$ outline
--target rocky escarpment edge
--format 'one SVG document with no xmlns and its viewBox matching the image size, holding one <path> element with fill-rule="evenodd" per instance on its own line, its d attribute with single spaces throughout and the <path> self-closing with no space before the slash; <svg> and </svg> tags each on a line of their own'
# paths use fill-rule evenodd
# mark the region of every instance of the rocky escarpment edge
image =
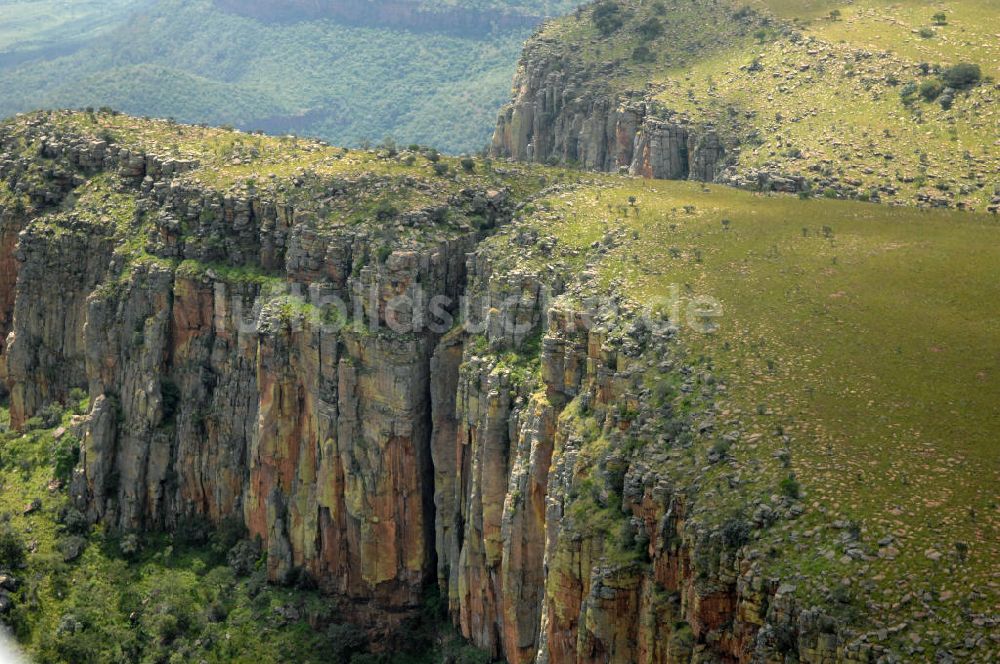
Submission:
<svg viewBox="0 0 1000 664">
<path fill-rule="evenodd" d="M 688 661 L 779 661 L 794 653 L 803 662 L 894 660 L 885 647 L 864 642 L 823 610 L 799 606 L 793 586 L 771 576 L 755 535 L 802 513 L 802 505 L 790 498 L 748 501 L 746 510 L 715 523 L 706 517 L 700 468 L 722 460 L 702 450 L 718 438 L 740 441 L 740 420 L 719 408 L 726 383 L 685 351 L 672 321 L 640 310 L 611 290 L 595 303 L 583 296 L 603 294 L 587 282 L 592 269 L 570 270 L 555 239 L 515 226 L 491 244 L 467 228 L 415 247 L 391 249 L 382 260 L 362 228 L 322 229 L 308 209 L 219 194 L 162 173 L 184 171 L 155 157 L 123 154 L 100 141 L 56 134 L 41 124 L 43 171 L 14 158 L 28 198 L 54 206 L 35 219 L 18 212 L 17 271 L 12 333 L 3 359 L 17 417 L 25 418 L 73 387 L 87 386 L 92 410 L 78 426 L 85 445 L 71 492 L 83 513 L 121 532 L 177 528 L 188 519 L 240 520 L 265 549 L 270 579 L 286 583 L 309 577 L 333 595 L 351 599 L 355 619 L 384 629 L 418 606 L 427 583 L 436 579 L 463 634 L 511 662 Z M 378 294 L 358 301 L 363 319 L 385 323 L 389 300 L 421 284 L 468 297 L 482 317 L 447 333 L 418 334 L 331 328 L 310 309 L 316 301 L 277 294 L 259 309 L 237 305 L 254 302 L 275 282 L 302 284 L 308 293 Z M 514 204 L 501 192 L 470 192 L 452 204 L 500 225 L 510 218 Z M 127 265 L 115 258 L 116 216 L 124 209 L 126 226 L 137 229 L 151 258 Z M 379 179 L 338 183 L 336 190 L 386 185 Z M 80 197 L 75 214 L 54 208 L 71 193 Z M 542 257 L 553 269 L 531 270 L 531 256 Z M 624 240 L 612 233 L 595 250 Z M 118 174 L 95 185 L 107 167 Z M 225 265 L 255 269 L 227 273 Z"/>
</svg>

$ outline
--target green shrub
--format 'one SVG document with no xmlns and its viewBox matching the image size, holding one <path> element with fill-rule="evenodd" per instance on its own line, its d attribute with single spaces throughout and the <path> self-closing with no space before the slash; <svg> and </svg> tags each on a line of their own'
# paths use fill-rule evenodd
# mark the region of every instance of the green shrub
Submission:
<svg viewBox="0 0 1000 664">
<path fill-rule="evenodd" d="M 942 79 L 945 85 L 952 88 L 959 89 L 966 89 L 978 85 L 982 78 L 982 73 L 979 65 L 970 63 L 960 63 L 946 69 L 942 74 Z"/>
<path fill-rule="evenodd" d="M 175 420 L 181 400 L 181 395 L 179 387 L 169 378 L 161 378 L 161 390 L 163 417 L 163 424 L 171 423 Z"/>
<path fill-rule="evenodd" d="M 383 221 L 392 219 L 399 215 L 399 210 L 393 205 L 391 201 L 383 199 L 375 206 L 374 213 L 377 220 Z"/>
<path fill-rule="evenodd" d="M 633 61 L 640 63 L 650 63 L 656 60 L 655 54 L 645 45 L 640 45 L 634 49 L 631 56 Z"/>
<path fill-rule="evenodd" d="M 919 37 L 926 39 L 932 38 L 935 36 L 935 32 L 930 28 L 924 27 L 919 30 Z"/>
<path fill-rule="evenodd" d="M 721 458 L 726 458 L 731 447 L 731 443 L 723 438 L 714 443 L 710 451 L 713 454 Z"/>
<path fill-rule="evenodd" d="M 239 518 L 229 517 L 222 520 L 220 524 L 213 529 L 209 536 L 209 540 L 213 552 L 218 555 L 226 555 L 233 547 L 247 536 L 247 529 L 243 521 Z"/>
<path fill-rule="evenodd" d="M 212 525 L 205 516 L 198 515 L 179 516 L 173 535 L 173 539 L 174 543 L 186 546 L 199 546 L 208 542 L 210 534 L 212 530 Z"/>
<path fill-rule="evenodd" d="M 475 161 L 470 158 L 463 158 L 460 163 L 464 171 L 468 173 L 473 173 L 475 170 Z"/>
<path fill-rule="evenodd" d="M 739 515 L 728 520 L 723 524 L 721 533 L 724 546 L 728 549 L 734 550 L 738 549 L 750 540 L 751 525 Z"/>
<path fill-rule="evenodd" d="M 624 23 L 621 6 L 612 0 L 605 0 L 595 5 L 592 15 L 592 21 L 597 28 L 604 36 L 608 36 L 621 28 Z"/>
<path fill-rule="evenodd" d="M 69 407 L 74 414 L 81 415 L 86 414 L 89 408 L 89 396 L 86 390 L 78 388 L 72 388 L 69 393 Z"/>
<path fill-rule="evenodd" d="M 257 561 L 260 555 L 260 548 L 256 541 L 246 540 L 242 540 L 234 545 L 227 554 L 227 564 L 236 576 L 241 577 L 250 575 L 255 569 Z"/>
<path fill-rule="evenodd" d="M 4 525 L 0 531 L 0 569 L 12 570 L 21 567 L 25 561 L 26 551 L 23 541 L 20 535 L 11 529 L 9 525 Z"/>
<path fill-rule="evenodd" d="M 324 633 L 328 644 L 328 652 L 332 660 L 337 662 L 350 660 L 353 655 L 363 653 L 367 646 L 367 638 L 364 631 L 355 625 L 334 623 L 328 626 Z"/>
<path fill-rule="evenodd" d="M 801 494 L 801 487 L 794 474 L 795 473 L 791 473 L 780 482 L 779 487 L 782 495 L 794 499 L 798 499 Z"/>
<path fill-rule="evenodd" d="M 90 524 L 85 515 L 77 509 L 73 507 L 68 507 L 60 514 L 60 523 L 64 531 L 70 534 L 81 535 L 85 535 L 89 532 Z"/>
<path fill-rule="evenodd" d="M 73 471 L 76 466 L 79 459 L 80 447 L 80 441 L 72 435 L 66 434 L 54 442 L 52 448 L 52 455 L 54 467 L 54 478 L 65 483 L 71 479 Z"/>
<path fill-rule="evenodd" d="M 651 17 L 644 21 L 638 26 L 637 31 L 641 38 L 647 40 L 651 40 L 663 34 L 664 30 L 663 26 L 659 19 Z"/>
<path fill-rule="evenodd" d="M 947 17 L 945 13 L 941 12 L 935 14 L 932 18 L 935 25 L 939 26 L 943 26 L 947 25 Z"/>
<path fill-rule="evenodd" d="M 939 80 L 930 80 L 922 83 L 919 88 L 919 94 L 926 102 L 934 101 L 943 92 L 944 86 Z"/>
<path fill-rule="evenodd" d="M 53 403 L 43 407 L 31 418 L 26 423 L 27 430 L 50 429 L 59 425 L 62 419 L 63 413 L 62 407 L 59 404 Z"/>
<path fill-rule="evenodd" d="M 487 652 L 478 649 L 470 645 L 468 645 L 461 648 L 454 656 L 454 660 L 455 664 L 490 664 L 493 660 Z"/>
<path fill-rule="evenodd" d="M 141 549 L 141 544 L 137 534 L 131 533 L 124 536 L 120 542 L 119 547 L 123 557 L 130 558 L 137 556 Z"/>
</svg>

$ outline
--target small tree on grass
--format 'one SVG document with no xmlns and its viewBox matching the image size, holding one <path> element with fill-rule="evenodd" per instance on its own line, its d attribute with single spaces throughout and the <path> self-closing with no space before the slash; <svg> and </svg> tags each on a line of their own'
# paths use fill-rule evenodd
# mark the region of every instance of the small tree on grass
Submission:
<svg viewBox="0 0 1000 664">
<path fill-rule="evenodd" d="M 640 45 L 633 50 L 632 57 L 633 61 L 640 63 L 649 63 L 655 61 L 656 58 L 654 53 L 645 45 Z"/>
<path fill-rule="evenodd" d="M 0 569 L 7 570 L 14 570 L 20 567 L 25 560 L 26 550 L 22 539 L 13 529 L 5 525 L 0 530 Z"/>
<path fill-rule="evenodd" d="M 940 12 L 935 14 L 932 18 L 935 25 L 939 26 L 943 26 L 947 25 L 947 18 L 946 13 Z"/>
<path fill-rule="evenodd" d="M 638 28 L 638 33 L 644 40 L 651 40 L 663 34 L 664 29 L 660 20 L 654 17 L 650 17 L 641 23 Z"/>
<path fill-rule="evenodd" d="M 936 80 L 930 80 L 922 83 L 919 88 L 919 95 L 927 102 L 933 101 L 939 97 L 943 91 L 944 87 L 940 81 Z"/>
<path fill-rule="evenodd" d="M 801 487 L 794 474 L 795 473 L 791 473 L 781 481 L 779 487 L 782 495 L 792 499 L 798 499 L 801 494 Z"/>
<path fill-rule="evenodd" d="M 945 85 L 957 89 L 965 89 L 974 87 L 982 80 L 982 73 L 979 65 L 970 63 L 959 63 L 945 70 L 942 75 L 942 79 Z"/>
</svg>

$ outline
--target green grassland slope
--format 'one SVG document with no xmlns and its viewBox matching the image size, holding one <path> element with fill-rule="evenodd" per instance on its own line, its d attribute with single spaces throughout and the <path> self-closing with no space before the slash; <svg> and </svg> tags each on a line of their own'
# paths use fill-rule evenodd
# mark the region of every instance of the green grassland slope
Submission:
<svg viewBox="0 0 1000 664">
<path fill-rule="evenodd" d="M 597 2 L 545 27 L 527 48 L 519 80 L 540 67 L 577 73 L 568 100 L 580 95 L 601 96 L 623 106 L 641 106 L 647 118 L 705 129 L 721 137 L 727 153 L 707 179 L 753 188 L 778 188 L 838 198 L 985 209 L 995 205 L 1000 167 L 998 92 L 995 80 L 1000 71 L 1000 5 L 989 0 L 810 2 L 776 0 L 728 1 L 661 0 L 652 2 Z M 565 159 L 566 153 L 536 146 L 535 160 Z M 515 103 L 531 94 L 515 90 Z"/>
</svg>

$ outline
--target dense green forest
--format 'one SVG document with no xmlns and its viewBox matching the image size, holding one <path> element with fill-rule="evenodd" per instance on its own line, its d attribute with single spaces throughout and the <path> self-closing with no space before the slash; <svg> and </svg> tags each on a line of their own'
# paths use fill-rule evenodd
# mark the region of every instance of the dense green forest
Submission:
<svg viewBox="0 0 1000 664">
<path fill-rule="evenodd" d="M 431 144 L 450 152 L 475 151 L 486 143 L 494 126 L 496 109 L 509 97 L 509 84 L 522 43 L 532 29 L 527 27 L 467 37 L 431 32 L 343 26 L 327 20 L 268 23 L 222 11 L 208 0 L 147 2 L 123 0 L 109 3 L 0 0 L 0 90 L 0 117 L 44 107 L 109 106 L 133 114 L 315 136 L 340 144 L 355 145 L 384 139 Z M 527 2 L 487 2 L 475 1 L 453 3 L 467 8 L 525 12 Z M 557 12 L 574 3 L 562 0 L 531 7 L 532 11 Z M 436 0 L 420 7 L 440 11 L 445 2 Z"/>
</svg>

